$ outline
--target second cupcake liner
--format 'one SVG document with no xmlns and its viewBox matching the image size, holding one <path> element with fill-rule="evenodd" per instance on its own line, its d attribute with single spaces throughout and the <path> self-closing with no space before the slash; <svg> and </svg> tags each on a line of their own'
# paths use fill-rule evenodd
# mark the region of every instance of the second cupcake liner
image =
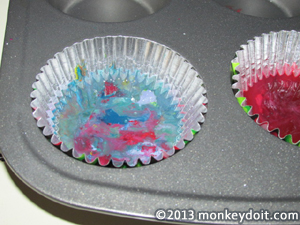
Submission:
<svg viewBox="0 0 300 225">
<path fill-rule="evenodd" d="M 232 88 L 236 90 L 236 98 L 246 113 L 250 116 L 256 116 L 255 122 L 269 132 L 294 145 L 299 144 L 300 140 L 300 121 L 299 123 L 300 108 L 300 33 L 296 31 L 281 31 L 279 32 L 271 32 L 248 41 L 247 45 L 242 45 L 240 50 L 236 52 L 236 58 L 232 60 L 232 78 L 234 82 Z"/>
</svg>

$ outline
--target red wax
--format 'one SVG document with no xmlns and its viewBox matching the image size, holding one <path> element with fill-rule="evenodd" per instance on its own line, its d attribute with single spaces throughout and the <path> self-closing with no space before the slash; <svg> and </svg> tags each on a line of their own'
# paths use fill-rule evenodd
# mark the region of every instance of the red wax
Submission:
<svg viewBox="0 0 300 225">
<path fill-rule="evenodd" d="M 110 95 L 111 95 L 117 91 L 118 91 L 118 87 L 113 84 L 114 83 L 109 82 L 105 82 L 105 96 Z"/>
<path fill-rule="evenodd" d="M 282 75 L 276 74 L 276 76 L 265 77 L 256 83 L 246 91 L 243 91 L 243 94 L 246 99 L 246 105 L 252 106 L 252 114 L 255 114 L 259 116 L 257 121 L 259 124 L 268 122 L 269 124 L 268 130 L 272 131 L 279 128 L 279 137 L 283 138 L 287 135 L 291 134 L 293 143 L 296 143 L 300 141 L 300 77 L 295 77 L 293 74 L 289 76 L 285 74 Z"/>
</svg>

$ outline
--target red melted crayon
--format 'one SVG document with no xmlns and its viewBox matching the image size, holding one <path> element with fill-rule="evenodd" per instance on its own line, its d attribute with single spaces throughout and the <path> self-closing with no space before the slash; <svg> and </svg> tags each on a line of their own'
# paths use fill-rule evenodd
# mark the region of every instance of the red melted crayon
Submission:
<svg viewBox="0 0 300 225">
<path fill-rule="evenodd" d="M 118 87 L 116 87 L 113 83 L 109 82 L 105 82 L 105 96 L 111 95 L 118 91 L 119 90 Z"/>
<path fill-rule="evenodd" d="M 257 122 L 260 124 L 264 124 L 269 123 L 268 131 L 273 131 L 279 129 L 278 137 L 283 138 L 287 135 L 291 134 L 293 143 L 300 142 L 300 76 L 288 75 L 287 74 L 279 75 L 278 73 L 274 76 L 264 77 L 263 79 L 256 83 L 246 91 L 243 91 L 243 94 L 246 99 L 246 105 L 252 106 L 252 115 L 259 115 Z"/>
<path fill-rule="evenodd" d="M 225 6 L 230 9 L 239 13 L 243 10 L 241 9 L 234 9 L 234 7 L 227 5 Z"/>
</svg>

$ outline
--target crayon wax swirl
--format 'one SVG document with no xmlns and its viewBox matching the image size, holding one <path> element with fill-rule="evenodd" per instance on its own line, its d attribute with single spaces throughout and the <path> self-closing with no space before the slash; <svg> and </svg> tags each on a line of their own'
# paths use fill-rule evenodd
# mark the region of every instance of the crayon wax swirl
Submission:
<svg viewBox="0 0 300 225">
<path fill-rule="evenodd" d="M 271 131 L 278 129 L 280 138 L 284 138 L 288 135 L 292 135 L 292 142 L 296 143 L 300 141 L 300 122 L 299 118 L 300 114 L 300 77 L 295 75 L 279 74 L 278 72 L 274 75 L 270 75 L 255 83 L 247 91 L 243 91 L 244 98 L 246 96 L 246 104 L 252 107 L 252 114 L 259 115 L 257 122 L 264 124 L 268 121 L 268 130 Z"/>
<path fill-rule="evenodd" d="M 159 160 L 165 158 L 174 153 L 174 146 L 181 137 L 182 129 L 182 120 L 183 116 L 178 106 L 178 101 L 171 96 L 167 95 L 169 90 L 164 83 L 139 72 L 139 69 L 133 72 L 121 68 L 117 69 L 113 66 L 105 69 L 94 72 L 88 72 L 84 66 L 77 66 L 75 70 L 76 72 L 76 79 L 68 84 L 68 88 L 63 91 L 63 97 L 59 98 L 59 102 L 55 104 L 56 109 L 53 112 L 54 132 L 69 149 L 73 148 L 73 156 L 77 158 L 84 154 L 86 162 L 91 163 L 98 159 L 101 165 L 107 165 L 112 160 L 121 162 L 126 161 L 128 165 L 134 166 L 139 158 L 145 164 L 150 163 L 150 158 L 153 157 Z"/>
</svg>

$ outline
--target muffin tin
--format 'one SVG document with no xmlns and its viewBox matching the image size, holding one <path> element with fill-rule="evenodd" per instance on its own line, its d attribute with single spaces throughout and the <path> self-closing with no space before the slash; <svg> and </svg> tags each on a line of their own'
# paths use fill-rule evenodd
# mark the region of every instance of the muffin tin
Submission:
<svg viewBox="0 0 300 225">
<path fill-rule="evenodd" d="M 221 6 L 212 0 L 173 0 L 165 7 L 156 13 L 134 21 L 118 23 L 96 23 L 73 18 L 52 7 L 46 0 L 17 0 L 10 3 L 0 78 L 1 100 L 0 129 L 0 143 L 1 151 L 7 163 L 20 179 L 39 193 L 55 201 L 75 207 L 104 213 L 148 219 L 154 219 L 154 212 L 159 208 L 172 208 L 221 211 L 225 208 L 241 211 L 266 209 L 270 211 L 291 211 L 300 210 L 299 148 L 276 138 L 256 125 L 243 111 L 236 100 L 231 88 L 230 71 L 230 63 L 241 44 L 254 37 L 271 31 L 288 30 L 300 30 L 300 17 L 271 19 L 243 15 Z M 141 37 L 161 43 L 178 52 L 191 63 L 203 78 L 209 101 L 206 119 L 202 129 L 184 149 L 173 156 L 158 163 L 137 168 L 119 169 L 101 167 L 88 165 L 64 155 L 52 145 L 43 135 L 31 114 L 30 101 L 31 87 L 36 75 L 48 59 L 65 47 L 84 39 L 109 35 L 121 35 Z"/>
<path fill-rule="evenodd" d="M 59 1 L 61 0 L 47 0 L 51 5 L 64 13 L 80 19 L 96 22 L 123 22 L 127 21 L 136 20 L 145 17 L 154 13 L 158 11 L 170 3 L 171 0 L 141 0 L 137 1 L 131 0 L 83 0 L 80 1 L 68 0 Z"/>
<path fill-rule="evenodd" d="M 289 1 L 281 0 L 254 0 L 250 1 L 246 0 L 213 0 L 223 6 L 233 10 L 240 13 L 253 16 L 268 18 L 277 18 L 294 17 L 300 15 L 300 5 L 298 0 L 287 0 Z"/>
</svg>

